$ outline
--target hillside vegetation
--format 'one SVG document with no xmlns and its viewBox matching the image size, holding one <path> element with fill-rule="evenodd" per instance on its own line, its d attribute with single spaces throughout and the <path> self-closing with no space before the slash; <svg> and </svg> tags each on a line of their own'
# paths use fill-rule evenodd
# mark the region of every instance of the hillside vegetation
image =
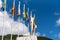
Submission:
<svg viewBox="0 0 60 40">
<path fill-rule="evenodd" d="M 44 37 L 39 36 L 38 35 L 37 40 L 52 40 L 52 39 Z M 4 35 L 4 40 L 10 40 L 11 35 L 10 34 L 5 36 Z M 13 35 L 12 39 L 15 40 L 16 40 L 17 35 Z M 2 39 L 2 36 L 0 36 L 0 40 Z M 24 35 L 20 35 L 20 37 L 22 36 Z"/>
</svg>

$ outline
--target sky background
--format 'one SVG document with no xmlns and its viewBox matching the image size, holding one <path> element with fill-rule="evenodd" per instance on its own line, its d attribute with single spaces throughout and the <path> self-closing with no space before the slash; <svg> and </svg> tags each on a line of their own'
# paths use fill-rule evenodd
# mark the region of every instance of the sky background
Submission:
<svg viewBox="0 0 60 40">
<path fill-rule="evenodd" d="M 17 8 L 18 6 L 18 2 L 20 1 L 21 3 L 21 12 L 22 14 L 23 4 L 26 4 L 26 11 L 29 6 L 31 12 L 32 10 L 34 15 L 35 13 L 36 18 L 36 22 L 37 26 L 36 33 L 40 35 L 41 37 L 41 35 L 45 36 L 49 38 L 52 38 L 54 40 L 60 40 L 60 0 L 23 0 L 16 0 L 15 7 L 16 9 L 17 10 L 19 10 Z M 7 0 L 7 12 L 9 12 L 11 8 L 13 1 L 14 0 Z M 17 20 L 16 16 L 15 18 L 15 22 Z M 16 11 L 16 13 L 18 12 Z M 4 0 L 2 0 L 2 1 L 3 1 Z M 29 12 L 29 14 L 30 14 L 30 13 Z M 9 15 L 9 14 L 8 13 L 8 15 Z"/>
</svg>

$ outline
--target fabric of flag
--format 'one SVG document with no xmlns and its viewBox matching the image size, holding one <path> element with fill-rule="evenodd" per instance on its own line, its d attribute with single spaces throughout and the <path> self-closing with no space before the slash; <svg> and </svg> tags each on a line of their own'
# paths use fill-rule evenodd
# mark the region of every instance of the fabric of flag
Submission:
<svg viewBox="0 0 60 40">
<path fill-rule="evenodd" d="M 36 27 L 36 23 L 35 16 L 33 17 L 31 13 L 30 17 L 31 17 L 30 21 L 31 31 L 32 36 L 34 32 Z"/>
<path fill-rule="evenodd" d="M 30 22 L 30 19 L 28 17 L 27 22 L 31 23 Z"/>
<path fill-rule="evenodd" d="M 33 25 L 33 29 L 35 29 L 36 23 L 35 19 L 34 18 Z"/>
<path fill-rule="evenodd" d="M 12 16 L 14 16 L 15 10 L 14 3 L 12 6 L 12 11 L 11 9 Z"/>
<path fill-rule="evenodd" d="M 36 22 L 34 18 L 32 26 L 33 25 L 32 27 L 31 34 L 32 36 L 34 32 L 36 27 Z"/>
<path fill-rule="evenodd" d="M 4 8 L 6 8 L 6 0 L 4 0 Z"/>
<path fill-rule="evenodd" d="M 28 15 L 25 9 L 25 5 L 24 3 L 23 14 L 23 19 L 26 19 Z"/>
<path fill-rule="evenodd" d="M 23 13 L 23 18 L 26 19 L 28 15 L 25 10 Z"/>
<path fill-rule="evenodd" d="M 30 22 L 31 29 L 33 29 L 33 25 L 34 17 L 31 17 Z"/>
<path fill-rule="evenodd" d="M 4 11 L 6 7 L 6 0 L 4 0 L 4 2 L 2 6 L 2 11 Z"/>
<path fill-rule="evenodd" d="M 28 14 L 27 13 L 27 17 L 26 21 L 29 23 L 30 23 L 30 19 Z"/>
<path fill-rule="evenodd" d="M 4 11 L 4 7 L 2 7 L 2 11 Z"/>
<path fill-rule="evenodd" d="M 18 18 L 20 15 L 20 3 L 19 1 L 18 12 Z"/>
</svg>

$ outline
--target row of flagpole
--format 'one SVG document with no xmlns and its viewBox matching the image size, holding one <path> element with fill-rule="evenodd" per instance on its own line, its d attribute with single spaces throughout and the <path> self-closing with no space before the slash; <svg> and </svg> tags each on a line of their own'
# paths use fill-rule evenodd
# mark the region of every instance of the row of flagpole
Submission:
<svg viewBox="0 0 60 40">
<path fill-rule="evenodd" d="M 29 28 L 29 23 L 31 27 L 31 34 L 32 36 L 34 31 L 35 33 L 35 28 L 36 24 L 34 20 L 35 20 L 35 14 L 33 18 L 32 14 L 32 10 L 31 12 L 30 19 L 29 18 L 29 14 L 28 16 L 29 10 L 29 8 L 28 8 L 26 13 L 25 9 L 25 5 L 24 3 L 23 12 L 23 19 L 25 19 L 29 22 L 28 25 L 28 30 Z M 12 10 L 11 15 L 12 13 L 12 18 L 14 22 L 14 17 L 15 13 L 14 15 L 15 11 L 15 0 L 14 1 L 14 3 L 13 1 L 11 12 Z M 18 9 L 18 23 L 21 22 L 21 20 L 19 20 L 20 18 L 20 13 L 21 15 L 20 8 L 20 3 L 19 1 Z M 4 0 L 3 9 L 3 11 L 7 11 L 6 10 L 6 0 Z M 11 39 L 9 40 L 12 40 L 12 32 L 13 22 L 11 24 Z M 4 27 L 3 29 L 2 40 L 4 40 L 4 35 L 3 37 L 4 31 Z M 3 28 L 4 26 L 4 14 L 3 16 Z M 19 36 L 19 32 L 18 33 L 18 38 Z M 23 27 L 23 31 L 24 33 L 24 29 Z M 19 31 L 19 29 L 17 30 Z M 3 13 L 4 13 L 5 12 L 3 12 Z M 24 22 L 25 24 L 25 21 Z M 20 24 L 18 24 L 18 25 L 19 25 Z M 24 25 L 23 24 L 23 26 L 24 26 Z"/>
</svg>

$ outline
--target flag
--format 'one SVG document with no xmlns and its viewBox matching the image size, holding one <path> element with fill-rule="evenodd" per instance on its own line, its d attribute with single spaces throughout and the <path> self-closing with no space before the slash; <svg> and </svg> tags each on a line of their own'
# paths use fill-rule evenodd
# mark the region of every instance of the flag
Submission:
<svg viewBox="0 0 60 40">
<path fill-rule="evenodd" d="M 34 18 L 33 24 L 33 28 L 31 32 L 32 36 L 37 26 L 36 25 L 36 20 Z"/>
<path fill-rule="evenodd" d="M 31 31 L 31 35 L 33 35 L 34 30 L 33 25 L 34 21 L 34 17 L 32 15 L 30 21 Z"/>
<path fill-rule="evenodd" d="M 33 29 L 33 25 L 34 17 L 32 15 L 32 10 L 31 12 L 30 19 L 30 23 L 31 29 Z"/>
<path fill-rule="evenodd" d="M 13 17 L 15 12 L 15 7 L 13 2 L 12 7 L 11 11 Z"/>
<path fill-rule="evenodd" d="M 18 18 L 20 15 L 20 3 L 19 1 L 18 12 Z"/>
<path fill-rule="evenodd" d="M 35 16 L 36 15 L 32 16 L 32 11 L 30 17 L 31 18 L 30 21 L 31 31 L 31 35 L 34 33 L 36 26 L 37 28 L 36 23 Z"/>
<path fill-rule="evenodd" d="M 4 0 L 4 8 L 6 8 L 6 0 Z"/>
<path fill-rule="evenodd" d="M 33 27 L 33 29 L 37 28 L 35 17 L 35 14 L 34 16 Z"/>
<path fill-rule="evenodd" d="M 28 17 L 27 22 L 31 23 L 30 22 L 30 19 Z"/>
<path fill-rule="evenodd" d="M 6 7 L 6 0 L 4 0 L 4 2 L 2 6 L 2 11 L 4 11 Z"/>
<path fill-rule="evenodd" d="M 13 3 L 12 8 L 11 13 L 12 11 L 12 16 L 14 16 L 15 10 L 14 5 Z"/>
<path fill-rule="evenodd" d="M 25 8 L 25 4 L 24 3 L 23 14 L 23 19 L 26 19 L 28 15 L 26 12 Z"/>
<path fill-rule="evenodd" d="M 29 13 L 28 15 L 29 11 L 29 9 L 28 7 L 27 14 L 27 22 L 30 22 Z"/>
<path fill-rule="evenodd" d="M 4 7 L 2 7 L 2 11 L 4 11 Z"/>
<path fill-rule="evenodd" d="M 34 18 L 33 25 L 33 29 L 37 28 L 36 27 L 36 22 Z"/>
</svg>

